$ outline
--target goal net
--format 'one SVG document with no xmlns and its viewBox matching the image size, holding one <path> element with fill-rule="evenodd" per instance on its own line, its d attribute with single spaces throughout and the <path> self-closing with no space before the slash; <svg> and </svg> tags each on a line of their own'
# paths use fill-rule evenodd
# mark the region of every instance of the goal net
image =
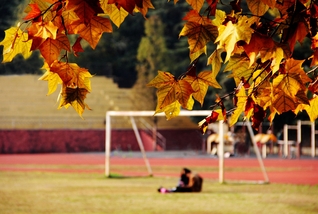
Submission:
<svg viewBox="0 0 318 214">
<path fill-rule="evenodd" d="M 126 117 L 130 118 L 131 125 L 133 130 L 143 158 L 148 171 L 149 175 L 152 175 L 152 170 L 146 154 L 140 134 L 134 118 L 139 117 L 163 117 L 166 115 L 163 113 L 154 114 L 154 111 L 106 111 L 105 142 L 105 176 L 110 178 L 110 164 L 111 144 L 111 140 L 112 120 L 116 117 Z M 224 182 L 224 141 L 223 137 L 219 137 L 218 151 L 219 165 L 219 182 L 222 183 Z M 184 110 L 180 112 L 179 116 L 203 116 L 205 117 L 211 115 L 211 110 L 198 110 L 188 111 Z M 259 163 L 263 173 L 265 182 L 269 182 L 261 157 L 255 142 L 252 139 L 254 146 L 255 152 L 257 156 Z M 219 136 L 224 136 L 224 130 L 223 121 L 219 121 L 219 126 L 218 131 Z M 253 134 L 249 123 L 247 122 L 249 133 Z"/>
</svg>

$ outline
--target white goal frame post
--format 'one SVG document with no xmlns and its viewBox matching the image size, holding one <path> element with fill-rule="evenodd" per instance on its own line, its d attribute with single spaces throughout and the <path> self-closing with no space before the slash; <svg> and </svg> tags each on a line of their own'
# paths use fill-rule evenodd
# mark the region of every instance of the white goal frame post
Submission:
<svg viewBox="0 0 318 214">
<path fill-rule="evenodd" d="M 146 155 L 140 135 L 134 119 L 134 117 L 142 117 L 161 116 L 165 116 L 164 112 L 156 114 L 154 111 L 107 111 L 106 113 L 105 140 L 105 176 L 110 178 L 110 161 L 111 139 L 111 117 L 122 117 L 126 116 L 130 117 L 133 129 L 142 154 L 144 160 L 150 176 L 152 176 L 152 170 Z M 219 168 L 219 183 L 224 183 L 224 140 L 223 136 L 224 130 L 223 121 L 219 121 L 219 144 L 218 148 Z M 263 174 L 264 178 L 263 183 L 269 183 L 269 180 L 258 148 L 254 139 L 254 136 L 252 128 L 249 122 L 247 120 L 246 124 L 248 128 L 255 152 Z M 179 112 L 179 116 L 203 116 L 207 117 L 211 114 L 211 110 L 193 110 L 191 111 L 183 110 Z"/>
</svg>

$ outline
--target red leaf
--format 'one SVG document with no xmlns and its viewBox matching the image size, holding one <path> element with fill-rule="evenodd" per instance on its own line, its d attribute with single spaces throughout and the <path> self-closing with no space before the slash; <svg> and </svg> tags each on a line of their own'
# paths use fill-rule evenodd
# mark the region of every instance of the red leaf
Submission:
<svg viewBox="0 0 318 214">
<path fill-rule="evenodd" d="M 253 99 L 250 97 L 248 97 L 246 102 L 245 111 L 245 115 L 247 115 L 250 110 L 255 106 L 254 103 Z"/>
<path fill-rule="evenodd" d="M 256 104 L 254 106 L 254 113 L 252 117 L 252 127 L 256 130 L 258 130 L 261 123 L 264 120 L 266 113 L 262 107 Z"/>
<path fill-rule="evenodd" d="M 76 41 L 72 47 L 72 49 L 74 53 L 75 56 L 78 57 L 78 53 L 80 52 L 84 52 L 84 50 L 81 45 L 80 42 L 82 39 L 82 37 L 78 37 Z"/>
<path fill-rule="evenodd" d="M 119 10 L 122 6 L 128 13 L 133 14 L 134 9 L 136 5 L 142 8 L 142 4 L 141 7 L 140 6 L 140 1 L 137 0 L 135 1 L 136 0 L 109 0 L 108 3 L 108 4 L 112 4 L 114 3 L 118 8 Z M 137 1 L 138 1 L 139 2 L 135 2 Z"/>
<path fill-rule="evenodd" d="M 216 122 L 218 117 L 219 113 L 218 113 L 214 111 L 212 111 L 211 116 L 206 117 L 206 120 L 208 124 L 215 122 Z"/>
<path fill-rule="evenodd" d="M 217 5 L 218 1 L 216 0 L 207 0 L 207 2 L 209 5 L 208 9 L 207 10 L 209 11 L 209 15 L 214 16 L 215 16 Z"/>
<path fill-rule="evenodd" d="M 314 82 L 313 82 L 309 84 L 308 89 L 313 93 L 317 95 L 318 95 L 318 77 L 317 77 Z"/>
</svg>

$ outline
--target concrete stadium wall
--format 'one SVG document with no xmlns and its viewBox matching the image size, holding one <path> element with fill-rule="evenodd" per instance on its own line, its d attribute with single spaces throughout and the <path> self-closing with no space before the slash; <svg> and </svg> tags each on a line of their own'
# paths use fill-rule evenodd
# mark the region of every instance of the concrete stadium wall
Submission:
<svg viewBox="0 0 318 214">
<path fill-rule="evenodd" d="M 76 152 L 93 152 L 104 151 L 105 147 L 105 131 L 101 129 L 102 130 L 0 130 L 0 153 L 3 154 L 26 153 L 53 153 Z M 160 132 L 166 139 L 166 150 L 186 150 L 184 149 L 198 150 L 202 150 L 202 143 L 201 134 L 196 130 L 160 130 Z M 139 147 L 135 136 L 133 130 L 114 130 L 112 133 L 112 142 L 111 146 L 112 150 L 135 151 L 139 151 Z M 154 147 L 150 137 L 141 131 L 141 135 L 144 145 L 146 151 L 152 151 Z"/>
</svg>

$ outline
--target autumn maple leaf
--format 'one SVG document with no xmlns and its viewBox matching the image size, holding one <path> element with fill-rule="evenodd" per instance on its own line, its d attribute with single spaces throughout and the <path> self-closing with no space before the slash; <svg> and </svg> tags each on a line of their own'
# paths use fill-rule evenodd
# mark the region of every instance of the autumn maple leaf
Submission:
<svg viewBox="0 0 318 214">
<path fill-rule="evenodd" d="M 60 104 L 58 108 L 59 109 L 63 107 L 67 108 L 70 106 L 72 106 L 78 114 L 82 117 L 82 115 L 84 111 L 86 108 L 90 110 L 89 106 L 86 104 L 84 100 L 85 100 L 87 93 L 89 93 L 87 89 L 83 88 L 71 88 L 64 86 L 63 87 L 61 94 L 61 99 Z"/>
<path fill-rule="evenodd" d="M 28 5 L 32 8 L 31 9 L 28 14 L 24 17 L 24 20 L 27 20 L 36 18 L 40 16 L 41 15 L 41 11 L 37 4 L 33 3 L 35 4 L 30 4 Z"/>
<path fill-rule="evenodd" d="M 64 50 L 70 51 L 70 44 L 68 39 L 66 35 L 64 34 L 58 34 L 56 39 L 47 38 L 39 47 L 39 49 L 46 62 L 46 63 L 50 65 L 52 63 L 53 63 L 56 59 L 57 61 L 61 51 Z"/>
<path fill-rule="evenodd" d="M 146 85 L 149 87 L 156 87 L 157 89 L 157 102 L 156 113 L 165 111 L 165 108 L 171 104 L 177 101 L 178 101 L 183 108 L 188 109 L 190 105 L 189 104 L 189 100 L 192 100 L 191 95 L 192 95 L 194 91 L 191 86 L 191 84 L 184 80 L 176 80 L 173 75 L 167 72 L 159 71 L 158 70 L 158 75 L 150 82 Z"/>
<path fill-rule="evenodd" d="M 269 8 L 269 4 L 268 6 L 263 0 L 247 0 L 246 2 L 248 6 L 248 7 L 253 14 L 258 16 L 262 16 L 266 13 Z"/>
<path fill-rule="evenodd" d="M 235 46 L 238 41 L 243 41 L 247 43 L 249 43 L 251 38 L 251 36 L 254 31 L 250 26 L 257 21 L 258 21 L 259 18 L 255 17 L 247 18 L 249 17 L 243 16 L 238 19 L 238 22 L 233 24 L 230 20 L 226 25 L 226 26 L 221 25 L 219 28 L 219 34 L 215 41 L 215 42 L 219 42 L 219 47 L 221 47 L 225 49 L 227 54 L 225 59 L 224 62 L 227 62 L 230 58 L 234 49 Z"/>
<path fill-rule="evenodd" d="M 213 41 L 217 38 L 218 34 L 218 32 L 217 27 L 213 25 L 211 20 L 204 17 L 202 17 L 194 10 L 193 10 L 189 12 L 189 14 L 183 19 L 188 21 L 187 22 L 181 31 L 179 35 L 179 37 L 183 36 L 187 36 L 190 50 L 191 55 L 192 54 L 204 48 L 209 41 Z"/>
<path fill-rule="evenodd" d="M 135 6 L 140 7 L 138 8 L 143 8 L 143 1 L 141 0 L 108 0 L 108 4 L 113 4 L 118 5 L 116 6 L 120 9 L 121 7 L 125 9 L 128 13 L 133 14 L 133 12 L 135 8 Z"/>
<path fill-rule="evenodd" d="M 3 63 L 6 62 L 10 62 L 16 55 L 21 54 L 25 58 L 27 58 L 31 56 L 31 52 L 30 50 L 32 41 L 28 40 L 28 35 L 20 30 L 20 28 L 16 27 L 11 27 L 11 28 L 5 31 L 5 36 L 4 40 L 0 42 L 0 45 L 3 45 Z"/>
<path fill-rule="evenodd" d="M 248 98 L 246 94 L 245 89 L 244 87 L 240 87 L 238 90 L 237 94 L 235 96 L 237 97 L 237 101 L 236 108 L 233 113 L 233 114 L 230 119 L 229 125 L 232 126 L 237 122 L 242 113 L 243 112 L 244 112 L 246 105 L 247 98 Z"/>
<path fill-rule="evenodd" d="M 221 88 L 221 86 L 220 86 L 215 78 L 215 77 L 211 71 L 203 71 L 199 73 L 198 76 L 194 75 L 185 75 L 187 76 L 183 79 L 190 83 L 192 87 L 195 92 L 193 94 L 193 98 L 197 100 L 201 105 L 202 107 L 208 88 L 208 86 L 211 86 L 215 88 Z"/>
<path fill-rule="evenodd" d="M 107 32 L 112 32 L 112 26 L 110 21 L 106 18 L 96 16 L 92 18 L 86 28 L 79 32 L 80 36 L 88 42 L 94 50 L 99 41 L 102 35 L 102 33 Z"/>
<path fill-rule="evenodd" d="M 100 1 L 101 4 L 101 8 L 103 9 L 104 13 L 108 15 L 114 24 L 118 27 L 120 27 L 120 26 L 125 19 L 128 15 L 129 14 L 125 9 L 121 7 L 119 8 L 114 4 L 108 4 L 108 0 L 104 0 Z"/>
</svg>

